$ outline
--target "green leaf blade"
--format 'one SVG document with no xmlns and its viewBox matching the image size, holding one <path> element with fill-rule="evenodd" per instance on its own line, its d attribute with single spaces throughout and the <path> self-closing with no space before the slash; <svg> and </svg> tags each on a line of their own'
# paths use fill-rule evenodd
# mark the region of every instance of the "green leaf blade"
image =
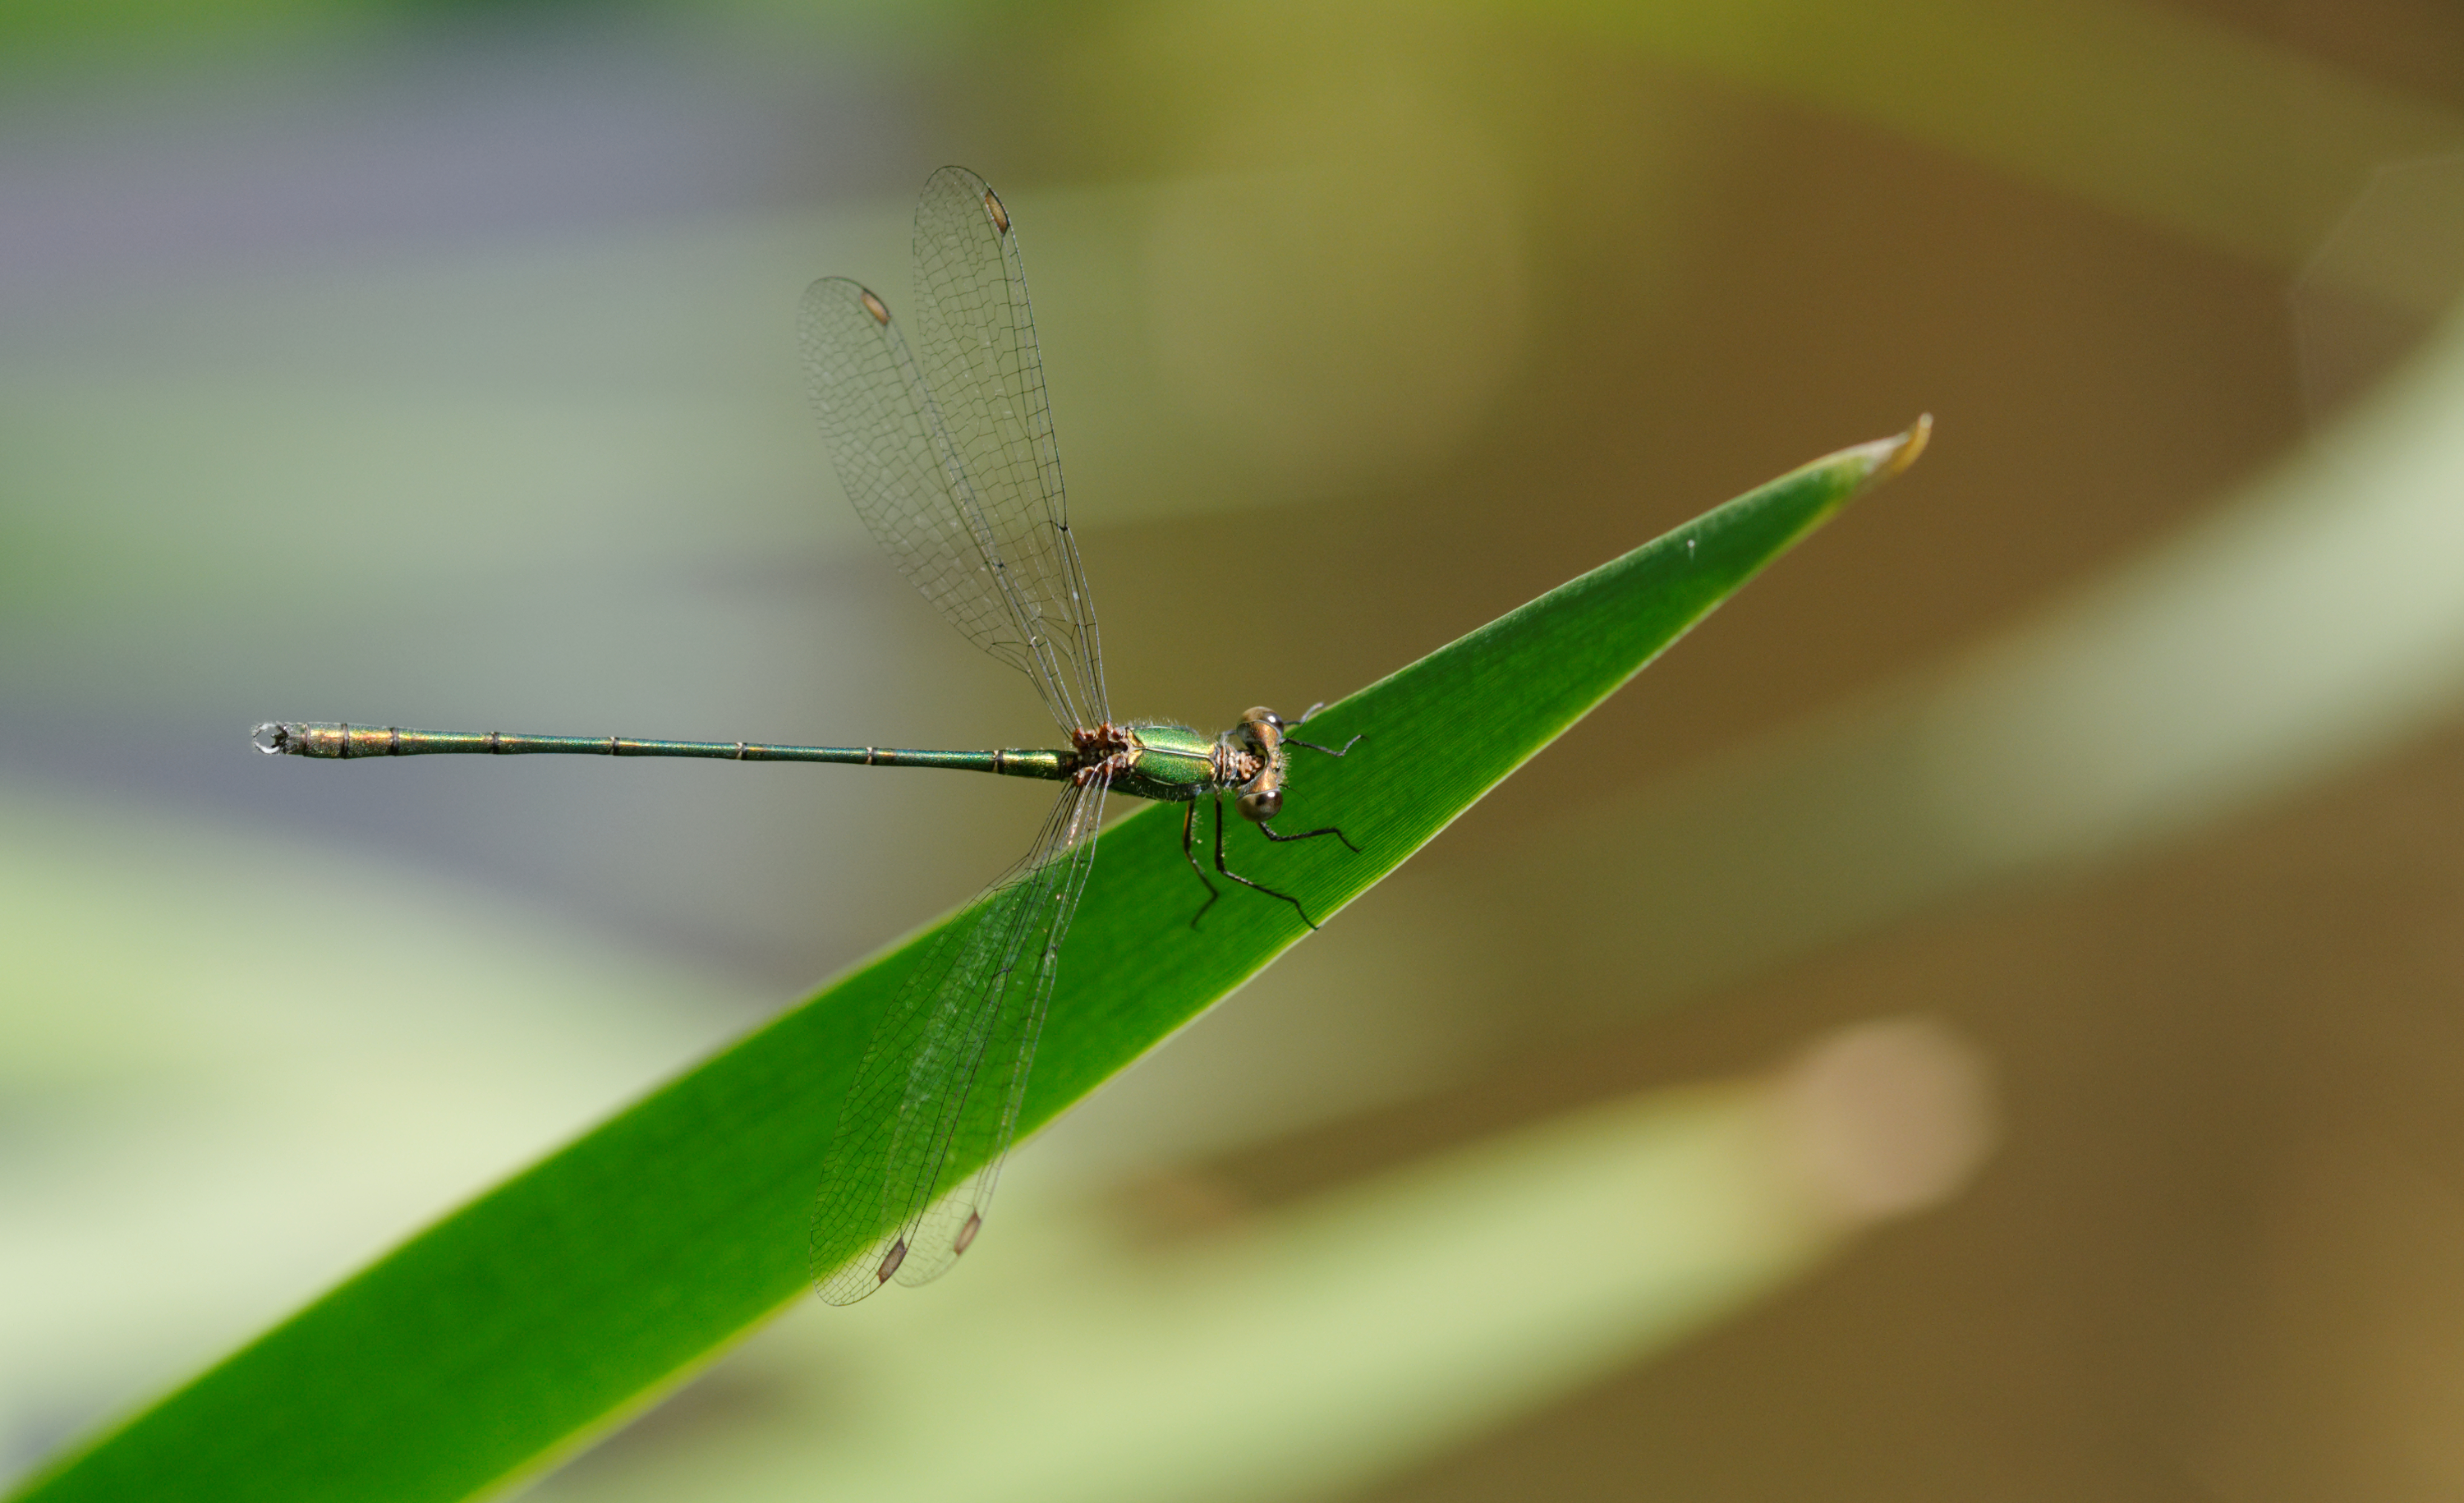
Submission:
<svg viewBox="0 0 2464 1503">
<path fill-rule="evenodd" d="M 808 1204 L 843 1094 L 877 1017 L 932 943 L 937 925 L 861 965 L 809 1001 L 446 1218 L 123 1426 L 28 1482 L 19 1499 L 435 1500 L 464 1497 L 550 1464 L 664 1389 L 804 1287 Z M 1328 838 L 1282 847 L 1243 841 L 1241 869 L 1300 897 L 1321 920 L 1402 861 L 1853 496 L 1912 462 L 1927 433 L 1923 421 L 1908 433 L 1817 459 L 1527 605 L 1331 708 L 1310 722 L 1309 740 L 1364 739 L 1342 760 L 1298 752 L 1287 816 L 1345 828 L 1361 855 Z M 1107 831 L 1062 966 L 1021 1128 L 1045 1123 L 1244 981 L 1307 932 L 1288 905 L 1230 890 L 1195 933 L 1187 923 L 1201 895 L 1180 848 L 1180 809 L 1155 806 Z"/>
</svg>

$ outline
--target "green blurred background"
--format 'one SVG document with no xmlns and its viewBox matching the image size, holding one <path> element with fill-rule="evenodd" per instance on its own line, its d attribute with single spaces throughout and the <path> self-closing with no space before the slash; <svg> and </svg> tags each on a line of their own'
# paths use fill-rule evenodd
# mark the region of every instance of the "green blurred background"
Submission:
<svg viewBox="0 0 2464 1503">
<path fill-rule="evenodd" d="M 1993 1061 L 2003 1147 L 1966 1196 L 1922 1221 L 1808 1258 L 1757 1305 L 1663 1353 L 1427 1433 L 1338 1479 L 1233 1494 L 1439 1498 L 2418 1498 L 2464 1480 L 2464 379 L 2441 318 L 2463 277 L 2464 19 L 2424 0 L 943 6 L 261 4 L 0 9 L 0 1477 L 209 1359 L 436 1213 L 979 885 L 1025 847 L 1043 801 L 989 780 L 548 759 L 326 767 L 256 757 L 245 731 L 270 718 L 563 733 L 958 746 L 1040 743 L 1034 697 L 943 627 L 862 536 L 802 410 L 792 307 L 815 275 L 857 275 L 905 307 L 907 214 L 928 171 L 959 161 L 998 185 L 1019 224 L 1117 708 L 1200 724 L 1338 696 L 1772 473 L 1936 413 L 1925 461 L 1793 556 L 1313 940 L 1020 1156 L 1013 1198 L 1183 1246 L 1589 1104 L 1741 1073 L 1861 1019 L 1925 1014 Z M 860 1387 L 819 1311 L 793 1312 L 794 1341 L 749 1348 L 544 1488 L 555 1496 L 799 1494 L 811 1395 Z M 1535 1226 L 1524 1280 L 1582 1228 Z"/>
</svg>

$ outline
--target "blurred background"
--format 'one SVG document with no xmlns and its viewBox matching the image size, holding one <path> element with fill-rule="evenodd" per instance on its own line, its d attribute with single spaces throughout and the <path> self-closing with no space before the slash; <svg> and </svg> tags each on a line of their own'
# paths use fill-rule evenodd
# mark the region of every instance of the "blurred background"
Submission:
<svg viewBox="0 0 2464 1503">
<path fill-rule="evenodd" d="M 2464 336 L 2443 322 L 2464 267 L 2464 14 L 2425 0 L 1745 0 L 1741 3 L 505 6 L 275 0 L 120 8 L 24 0 L 0 11 L 0 1479 L 196 1368 L 429 1219 L 979 887 L 1026 846 L 1044 801 L 991 780 L 557 759 L 328 767 L 256 756 L 247 728 L 271 718 L 539 732 L 973 747 L 1043 741 L 1034 696 L 941 624 L 862 535 L 803 412 L 792 310 L 815 275 L 856 275 L 903 308 L 914 190 L 944 161 L 985 173 L 1017 219 L 1117 708 L 1202 725 L 1342 695 L 1800 460 L 1937 415 L 1925 462 L 1813 540 L 1309 943 L 1017 1156 L 1014 1262 L 847 1313 L 802 1308 L 539 1488 L 556 1498 L 814 1496 L 868 1441 L 843 1421 L 862 1343 L 1001 1343 L 1010 1314 L 1084 1296 L 1090 1236 L 1113 1258 L 1189 1259 L 1610 1110 L 1761 1112 L 1796 1129 L 1722 1140 L 1732 1174 L 1652 1182 L 1671 1221 L 1756 1175 L 1828 1206 L 1780 1240 L 1703 1230 L 1665 1315 L 1551 1367 L 1511 1318 L 1399 1404 L 1253 1474 L 1180 1453 L 1131 1463 L 1100 1422 L 1140 1371 L 1070 1377 L 1088 1433 L 978 1431 L 965 1496 L 2353 1498 L 2451 1496 L 2464 1472 Z M 1556 1255 L 1443 1290 L 1413 1318 L 1441 1325 L 1558 1280 Z M 1844 1199 L 1825 1147 L 1891 1138 L 1899 1189 Z M 935 1463 L 869 1456 L 910 1496 L 957 1495 Z M 1205 1318 L 1143 1331 L 1214 1374 Z M 1853 1231 L 1947 1195 L 1998 1133 L 1965 1194 L 1871 1238 Z M 1465 1183 L 1451 1221 L 1520 1214 Z M 1314 1359 L 1295 1330 L 1250 1385 Z M 1057 1366 L 1092 1316 L 1031 1337 Z"/>
</svg>

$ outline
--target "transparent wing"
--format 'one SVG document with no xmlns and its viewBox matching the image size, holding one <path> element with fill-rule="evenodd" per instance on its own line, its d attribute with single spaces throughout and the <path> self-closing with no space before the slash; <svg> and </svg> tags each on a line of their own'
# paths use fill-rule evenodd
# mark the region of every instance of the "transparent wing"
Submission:
<svg viewBox="0 0 2464 1503">
<path fill-rule="evenodd" d="M 807 289 L 799 321 L 809 392 L 836 469 L 859 514 L 909 580 L 973 642 L 1031 677 L 1054 718 L 1067 730 L 1108 720 L 1093 607 L 1070 533 L 1023 272 L 1004 209 L 974 174 L 947 167 L 930 180 L 918 210 L 915 245 L 923 361 L 920 365 L 881 299 L 850 279 L 826 277 Z"/>
<path fill-rule="evenodd" d="M 1094 611 L 1066 512 L 1066 497 L 1021 252 L 1005 208 L 984 180 L 963 167 L 946 166 L 930 177 L 918 203 L 912 249 L 922 371 L 975 487 L 1000 553 L 1010 563 L 1013 598 L 1058 677 L 1066 681 L 1091 725 L 1109 718 Z"/>
<path fill-rule="evenodd" d="M 818 1294 L 832 1304 L 852 1304 L 893 1278 L 920 1284 L 946 1271 L 975 1239 L 1009 1147 L 1055 978 L 1057 956 L 1090 870 L 1107 783 L 1100 779 L 1064 790 L 1027 856 L 989 889 L 973 920 L 947 933 L 882 1018 L 847 1094 L 811 1224 L 810 1265 Z"/>
</svg>

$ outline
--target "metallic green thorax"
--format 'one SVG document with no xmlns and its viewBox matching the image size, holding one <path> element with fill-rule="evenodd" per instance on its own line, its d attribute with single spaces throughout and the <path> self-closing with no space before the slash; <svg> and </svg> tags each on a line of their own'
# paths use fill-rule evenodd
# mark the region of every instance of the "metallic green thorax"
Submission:
<svg viewBox="0 0 2464 1503">
<path fill-rule="evenodd" d="M 1132 745 L 1124 765 L 1111 776 L 1111 787 L 1117 791 L 1158 802 L 1190 802 L 1210 791 L 1229 785 L 1226 780 L 1239 769 L 1225 764 L 1226 738 L 1210 737 L 1186 726 L 1164 724 L 1134 724 L 1121 728 Z"/>
</svg>

